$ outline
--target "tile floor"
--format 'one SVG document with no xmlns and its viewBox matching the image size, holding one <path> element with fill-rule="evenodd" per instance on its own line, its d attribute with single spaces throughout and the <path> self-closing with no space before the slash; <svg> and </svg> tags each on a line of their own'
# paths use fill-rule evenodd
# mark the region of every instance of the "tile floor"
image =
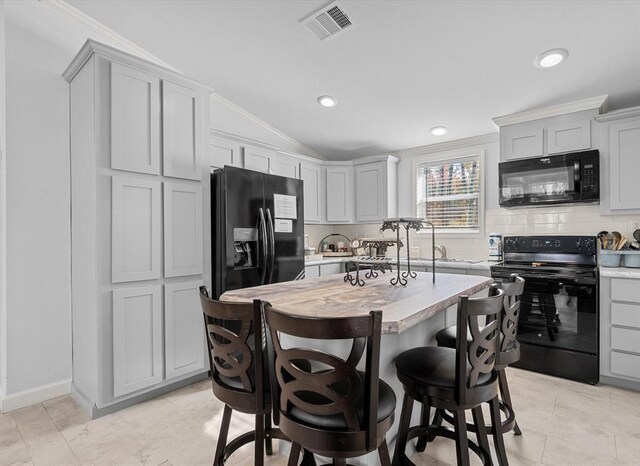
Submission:
<svg viewBox="0 0 640 466">
<path fill-rule="evenodd" d="M 214 399 L 207 380 L 96 420 L 89 420 L 68 395 L 9 413 L 0 415 L 0 465 L 26 464 L 45 465 L 91 464 L 100 465 L 211 465 L 222 410 L 220 403 Z M 640 393 L 606 386 L 591 386 L 509 368 L 510 384 L 523 436 L 517 437 L 510 433 L 505 436 L 511 465 L 640 465 Z M 416 464 L 435 465 L 455 464 L 455 450 L 450 440 L 439 439 L 429 445 L 425 453 L 413 455 Z M 235 454 L 230 464 L 246 466 L 253 464 L 249 446 Z M 238 432 L 252 429 L 252 416 L 233 416 L 233 429 Z M 268 465 L 286 465 L 286 457 L 269 458 Z M 479 460 L 472 458 L 472 464 L 480 464 Z"/>
</svg>

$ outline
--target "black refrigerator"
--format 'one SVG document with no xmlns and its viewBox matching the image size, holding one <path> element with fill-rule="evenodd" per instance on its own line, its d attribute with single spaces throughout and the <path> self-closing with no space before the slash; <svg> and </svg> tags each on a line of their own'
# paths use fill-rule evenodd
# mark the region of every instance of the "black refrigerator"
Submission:
<svg viewBox="0 0 640 466">
<path fill-rule="evenodd" d="M 214 298 L 218 299 L 225 291 L 298 279 L 304 275 L 304 242 L 303 181 L 229 166 L 211 173 L 212 239 L 212 278 Z"/>
</svg>

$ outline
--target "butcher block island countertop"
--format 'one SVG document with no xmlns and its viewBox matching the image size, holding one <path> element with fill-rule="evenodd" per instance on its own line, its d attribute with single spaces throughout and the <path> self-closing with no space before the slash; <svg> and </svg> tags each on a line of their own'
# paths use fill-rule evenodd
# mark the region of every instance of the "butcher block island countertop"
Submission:
<svg viewBox="0 0 640 466">
<path fill-rule="evenodd" d="M 432 274 L 427 272 L 417 272 L 417 279 L 409 279 L 407 286 L 392 286 L 390 282 L 391 274 L 381 274 L 376 278 L 366 280 L 365 286 L 354 286 L 344 281 L 344 274 L 338 274 L 317 278 L 300 280 L 229 291 L 223 294 L 219 300 L 234 302 L 249 302 L 255 299 L 267 300 L 275 309 L 292 314 L 304 316 L 343 317 L 368 314 L 372 310 L 383 310 L 382 334 L 399 334 L 455 304 L 461 295 L 472 295 L 488 287 L 494 280 L 487 277 L 436 273 L 436 283 L 432 284 Z"/>
</svg>

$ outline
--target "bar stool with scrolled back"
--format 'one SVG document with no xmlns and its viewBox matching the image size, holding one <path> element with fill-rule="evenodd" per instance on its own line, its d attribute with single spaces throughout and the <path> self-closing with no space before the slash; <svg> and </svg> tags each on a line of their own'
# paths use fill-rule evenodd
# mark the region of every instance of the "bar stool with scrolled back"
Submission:
<svg viewBox="0 0 640 466">
<path fill-rule="evenodd" d="M 225 404 L 213 465 L 222 466 L 237 449 L 250 442 L 255 442 L 254 457 L 256 465 L 263 465 L 265 448 L 268 455 L 272 454 L 272 438 L 288 440 L 280 431 L 271 427 L 271 402 L 269 390 L 268 372 L 265 367 L 266 356 L 263 344 L 264 329 L 262 325 L 261 302 L 257 300 L 252 303 L 225 303 L 210 299 L 206 287 L 200 286 L 200 296 L 208 345 L 212 387 L 214 395 Z M 232 410 L 255 415 L 255 430 L 241 435 L 227 443 Z"/>
<path fill-rule="evenodd" d="M 522 433 L 517 423 L 511 399 L 505 368 L 512 364 L 520 359 L 520 346 L 517 340 L 517 334 L 520 306 L 520 298 L 524 292 L 525 280 L 514 273 L 510 275 L 508 281 L 496 282 L 493 287 L 503 290 L 505 294 L 501 323 L 501 338 L 500 349 L 495 367 L 498 374 L 498 380 L 500 395 L 500 409 L 505 413 L 506 417 L 501 423 L 503 434 L 513 429 L 516 435 L 521 435 Z M 439 347 L 456 348 L 457 326 L 450 326 L 439 331 L 436 335 L 436 340 Z M 443 418 L 452 423 L 452 418 L 445 411 L 439 410 L 435 413 L 434 424 L 439 424 Z M 422 436 L 417 446 L 417 451 L 424 451 L 426 444 L 427 438 Z M 486 427 L 489 433 L 493 433 L 493 425 Z M 473 431 L 475 426 L 468 425 L 469 429 Z M 466 340 L 470 341 L 469 333 Z"/>
<path fill-rule="evenodd" d="M 492 423 L 500 422 L 497 374 L 494 369 L 500 341 L 500 320 L 503 303 L 504 291 L 498 290 L 495 295 L 484 298 L 470 298 L 462 295 L 458 301 L 458 334 L 456 349 L 431 346 L 414 348 L 401 353 L 396 360 L 397 375 L 405 390 L 402 413 L 394 456 L 394 465 L 413 464 L 406 455 L 405 451 L 408 440 L 426 435 L 442 436 L 455 440 L 458 465 L 469 465 L 469 448 L 480 457 L 484 465 L 491 464 L 488 438 L 481 407 L 482 403 L 489 402 Z M 423 412 L 429 420 L 430 408 L 445 409 L 453 413 L 453 430 L 442 426 L 426 425 L 410 426 L 411 417 L 414 400 L 423 404 Z M 471 409 L 476 427 L 477 443 L 468 439 L 465 411 Z M 504 450 L 501 429 L 494 429 L 494 442 Z M 499 456 L 500 465 L 507 464 L 506 459 Z M 471 342 L 467 345 L 467 331 L 471 336 Z M 481 317 L 486 318 L 482 326 L 479 321 Z"/>
<path fill-rule="evenodd" d="M 296 465 L 301 448 L 321 456 L 333 458 L 333 464 L 346 465 L 346 459 L 364 455 L 377 449 L 382 466 L 391 464 L 385 434 L 393 424 L 396 401 L 395 394 L 389 385 L 378 379 L 382 312 L 373 310 L 369 315 L 337 318 L 321 318 L 296 316 L 280 312 L 265 303 L 264 313 L 270 341 L 268 345 L 274 409 L 274 419 L 293 444 L 288 465 Z M 344 358 L 337 355 L 339 346 L 334 340 L 342 340 L 351 344 L 348 356 Z M 366 346 L 366 367 L 363 373 L 355 368 L 365 352 Z M 317 347 L 322 340 L 330 340 L 326 346 L 332 350 Z M 294 338 L 295 345 L 287 344 Z M 307 361 L 304 367 L 299 361 Z"/>
</svg>

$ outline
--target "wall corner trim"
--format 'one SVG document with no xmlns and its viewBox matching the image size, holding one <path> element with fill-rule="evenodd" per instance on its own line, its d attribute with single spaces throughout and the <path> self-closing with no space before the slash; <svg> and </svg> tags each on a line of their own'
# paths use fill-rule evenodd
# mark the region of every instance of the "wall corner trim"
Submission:
<svg viewBox="0 0 640 466">
<path fill-rule="evenodd" d="M 71 379 L 67 379 L 62 381 L 51 383 L 12 394 L 6 395 L 0 402 L 0 411 L 4 413 L 45 401 L 54 398 L 65 395 L 70 393 L 70 389 Z"/>
</svg>

